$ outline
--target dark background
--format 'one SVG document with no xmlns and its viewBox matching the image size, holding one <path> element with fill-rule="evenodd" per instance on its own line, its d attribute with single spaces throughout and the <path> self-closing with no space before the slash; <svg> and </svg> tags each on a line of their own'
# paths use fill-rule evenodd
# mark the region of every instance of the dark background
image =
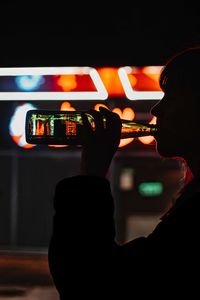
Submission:
<svg viewBox="0 0 200 300">
<path fill-rule="evenodd" d="M 1 1 L 0 8 L 1 12 L 0 25 L 0 66 L 77 66 L 81 65 L 96 66 L 148 65 L 162 65 L 175 52 L 200 43 L 200 19 L 197 4 L 191 2 L 188 6 L 182 1 L 160 1 L 160 4 L 150 1 L 121 1 L 110 2 L 94 1 L 89 3 L 85 1 L 39 1 L 17 1 L 13 2 Z"/>
</svg>

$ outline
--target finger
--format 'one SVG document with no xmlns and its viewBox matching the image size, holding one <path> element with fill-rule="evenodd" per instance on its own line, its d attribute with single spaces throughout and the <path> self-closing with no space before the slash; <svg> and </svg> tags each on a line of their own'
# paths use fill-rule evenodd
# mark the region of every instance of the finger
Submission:
<svg viewBox="0 0 200 300">
<path fill-rule="evenodd" d="M 120 117 L 116 113 L 112 112 L 107 109 L 103 108 L 105 107 L 100 107 L 100 113 L 101 111 L 104 116 L 105 116 L 106 120 L 106 129 L 109 131 L 113 131 L 117 130 L 117 132 L 121 131 L 121 126 L 122 126 Z"/>
<path fill-rule="evenodd" d="M 82 143 L 83 147 L 87 147 L 89 143 L 90 144 L 91 143 L 93 135 L 93 131 L 90 123 L 87 116 L 84 112 L 81 112 L 82 121 L 83 125 L 81 127 L 81 133 Z"/>
<path fill-rule="evenodd" d="M 83 130 L 84 134 L 92 133 L 92 131 L 93 131 L 90 123 L 86 114 L 87 113 L 81 112 L 81 114 L 83 125 Z"/>
<path fill-rule="evenodd" d="M 89 112 L 93 117 L 94 118 L 95 132 L 98 134 L 103 132 L 104 130 L 104 124 L 103 115 L 99 112 L 95 110 L 92 110 L 92 108 Z"/>
</svg>

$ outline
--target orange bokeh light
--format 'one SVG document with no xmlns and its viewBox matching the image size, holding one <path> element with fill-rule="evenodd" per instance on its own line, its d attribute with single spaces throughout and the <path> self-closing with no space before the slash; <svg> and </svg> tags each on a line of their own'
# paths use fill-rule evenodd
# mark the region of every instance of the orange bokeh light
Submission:
<svg viewBox="0 0 200 300">
<path fill-rule="evenodd" d="M 57 83 L 63 90 L 64 91 L 69 91 L 75 89 L 77 87 L 76 76 L 74 75 L 60 75 L 58 81 L 57 79 Z"/>
<path fill-rule="evenodd" d="M 110 68 L 106 67 L 108 68 L 99 68 L 98 71 L 99 74 L 110 97 L 111 96 L 124 96 L 124 90 L 121 83 L 120 79 L 118 75 L 118 68 Z"/>
<path fill-rule="evenodd" d="M 76 109 L 72 106 L 71 105 L 68 101 L 66 101 L 62 103 L 60 109 L 60 111 L 75 111 Z"/>
</svg>

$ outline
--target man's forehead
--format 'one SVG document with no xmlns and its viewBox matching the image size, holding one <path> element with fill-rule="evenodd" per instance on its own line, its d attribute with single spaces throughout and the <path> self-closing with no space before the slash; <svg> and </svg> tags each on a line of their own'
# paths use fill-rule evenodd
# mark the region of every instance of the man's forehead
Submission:
<svg viewBox="0 0 200 300">
<path fill-rule="evenodd" d="M 161 87 L 164 92 L 164 93 L 168 92 L 173 89 L 173 85 L 174 86 L 171 79 L 170 81 L 169 78 L 169 77 L 165 75 L 162 79 L 161 86 Z"/>
<path fill-rule="evenodd" d="M 174 92 L 178 91 L 179 93 L 187 88 L 187 85 L 182 83 L 179 79 L 179 77 L 177 76 L 169 76 L 165 75 L 162 80 L 161 87 L 164 92 L 165 93 Z"/>
<path fill-rule="evenodd" d="M 162 87 L 165 88 L 168 82 L 168 76 L 165 75 L 162 80 Z"/>
</svg>

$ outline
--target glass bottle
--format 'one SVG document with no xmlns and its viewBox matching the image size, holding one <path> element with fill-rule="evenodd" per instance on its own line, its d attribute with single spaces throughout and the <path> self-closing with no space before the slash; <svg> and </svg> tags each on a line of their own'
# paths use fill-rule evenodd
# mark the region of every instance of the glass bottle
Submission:
<svg viewBox="0 0 200 300">
<path fill-rule="evenodd" d="M 28 110 L 26 117 L 26 139 L 27 143 L 32 144 L 40 144 L 63 145 L 81 145 L 82 127 L 83 125 L 82 120 L 81 111 L 61 111 L 39 110 Z M 154 136 L 157 130 L 157 126 L 150 124 L 137 122 L 121 119 L 122 124 L 121 135 L 121 139 L 136 137 L 146 136 L 150 135 Z M 86 112 L 85 113 L 92 127 L 95 131 L 95 125 L 93 116 Z M 106 127 L 106 118 L 104 121 Z"/>
</svg>

